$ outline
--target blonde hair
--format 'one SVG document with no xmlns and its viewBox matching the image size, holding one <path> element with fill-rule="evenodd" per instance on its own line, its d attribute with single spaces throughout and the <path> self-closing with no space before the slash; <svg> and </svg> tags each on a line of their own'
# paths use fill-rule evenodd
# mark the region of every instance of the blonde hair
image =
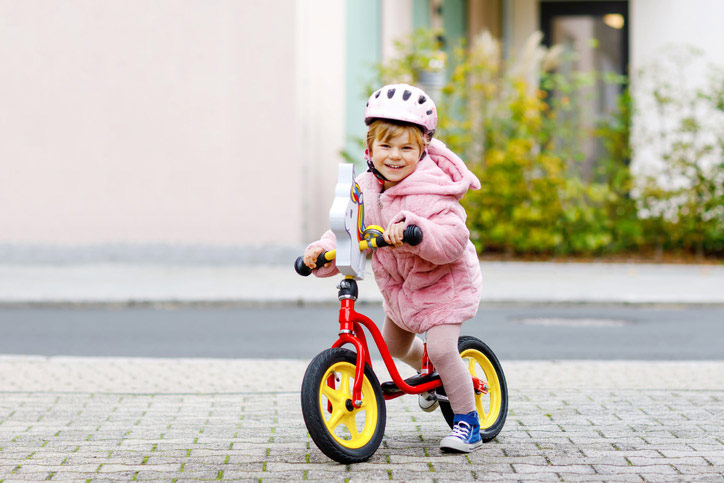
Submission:
<svg viewBox="0 0 724 483">
<path fill-rule="evenodd" d="M 374 141 L 389 142 L 389 140 L 402 134 L 408 132 L 410 143 L 415 144 L 419 147 L 420 153 L 424 152 L 426 145 L 425 138 L 421 129 L 413 124 L 409 124 L 389 121 L 384 119 L 377 119 L 370 124 L 367 134 L 367 147 L 371 150 Z"/>
</svg>

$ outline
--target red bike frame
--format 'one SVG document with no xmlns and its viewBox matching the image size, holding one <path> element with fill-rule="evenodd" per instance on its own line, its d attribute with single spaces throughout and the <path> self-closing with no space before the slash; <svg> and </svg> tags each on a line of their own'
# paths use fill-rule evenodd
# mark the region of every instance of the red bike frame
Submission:
<svg viewBox="0 0 724 483">
<path fill-rule="evenodd" d="M 354 346 L 357 354 L 355 378 L 352 392 L 354 403 L 358 408 L 361 404 L 361 391 L 365 363 L 372 365 L 365 334 L 361 327 L 363 326 L 370 332 L 394 383 L 402 391 L 391 394 L 384 394 L 384 399 L 389 400 L 407 394 L 417 394 L 434 389 L 442 385 L 441 379 L 437 379 L 414 386 L 407 384 L 400 375 L 380 331 L 371 319 L 355 311 L 355 302 L 353 298 L 341 300 L 339 319 L 340 326 L 339 337 L 332 347 L 341 347 L 348 343 Z M 487 394 L 487 383 L 473 376 L 473 385 L 476 391 Z M 426 348 L 423 357 L 423 367 L 430 375 L 434 370 L 432 363 L 428 360 Z"/>
</svg>

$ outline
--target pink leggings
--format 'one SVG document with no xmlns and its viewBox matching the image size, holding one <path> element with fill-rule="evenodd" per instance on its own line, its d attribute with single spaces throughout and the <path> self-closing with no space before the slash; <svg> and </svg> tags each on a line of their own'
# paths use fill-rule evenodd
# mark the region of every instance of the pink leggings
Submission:
<svg viewBox="0 0 724 483">
<path fill-rule="evenodd" d="M 459 354 L 457 344 L 462 324 L 448 324 L 436 326 L 428 330 L 426 336 L 428 356 L 441 378 L 452 408 L 455 414 L 466 414 L 476 409 L 472 381 L 466 366 Z M 424 348 L 422 340 L 413 333 L 403 329 L 387 317 L 383 327 L 382 334 L 392 356 L 401 360 L 419 371 L 421 367 Z"/>
</svg>

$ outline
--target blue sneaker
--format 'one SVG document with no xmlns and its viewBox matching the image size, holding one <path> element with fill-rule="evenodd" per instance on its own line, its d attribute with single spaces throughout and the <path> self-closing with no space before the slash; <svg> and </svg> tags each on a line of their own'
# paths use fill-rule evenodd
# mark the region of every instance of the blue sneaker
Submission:
<svg viewBox="0 0 724 483">
<path fill-rule="evenodd" d="M 456 414 L 454 417 L 454 424 L 451 434 L 442 439 L 440 446 L 441 450 L 447 452 L 457 452 L 468 453 L 478 448 L 482 445 L 478 416 L 476 410 L 466 414 Z"/>
</svg>

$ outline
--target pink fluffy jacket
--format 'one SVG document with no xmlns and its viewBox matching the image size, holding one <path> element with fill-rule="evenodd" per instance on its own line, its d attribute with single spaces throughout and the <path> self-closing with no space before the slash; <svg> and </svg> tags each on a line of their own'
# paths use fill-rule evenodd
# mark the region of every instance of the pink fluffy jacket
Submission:
<svg viewBox="0 0 724 483">
<path fill-rule="evenodd" d="M 482 279 L 479 262 L 465 223 L 466 214 L 459 201 L 469 189 L 480 189 L 480 182 L 467 168 L 461 159 L 435 138 L 428 146 L 428 154 L 418 164 L 415 171 L 396 185 L 382 192 L 380 183 L 370 171 L 356 177 L 364 198 L 364 222 L 366 226 L 375 225 L 386 227 L 392 222 L 404 221 L 406 225 L 418 225 L 423 233 L 423 240 L 417 247 L 403 245 L 397 248 L 386 247 L 375 250 L 372 257 L 373 272 L 384 299 L 384 311 L 389 318 L 403 329 L 416 333 L 423 333 L 433 326 L 444 324 L 459 324 L 473 317 L 477 312 L 480 300 Z M 310 247 L 320 246 L 325 250 L 335 249 L 336 241 L 332 232 L 328 231 L 319 241 L 312 243 Z M 315 270 L 318 277 L 332 276 L 338 272 L 333 262 L 329 267 Z"/>
</svg>

